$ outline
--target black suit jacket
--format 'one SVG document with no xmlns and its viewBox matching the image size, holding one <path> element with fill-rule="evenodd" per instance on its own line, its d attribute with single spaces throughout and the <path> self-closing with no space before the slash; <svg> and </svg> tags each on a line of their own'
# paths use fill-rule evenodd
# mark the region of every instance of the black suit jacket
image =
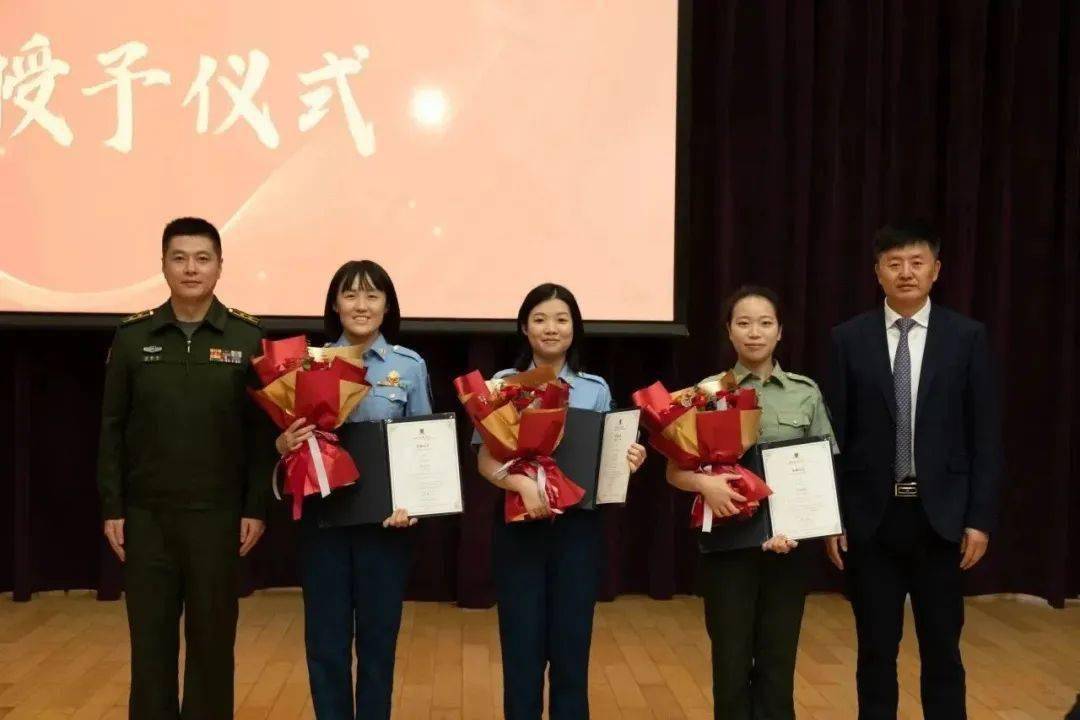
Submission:
<svg viewBox="0 0 1080 720">
<path fill-rule="evenodd" d="M 966 526 L 990 532 L 996 521 L 998 490 L 1003 465 L 997 384 L 984 325 L 937 304 L 932 303 L 915 409 L 914 451 L 920 498 L 932 526 L 943 538 L 958 542 Z M 847 321 L 832 330 L 833 354 L 827 392 L 836 438 L 841 447 L 839 484 L 845 524 L 854 537 L 869 538 L 876 530 L 893 495 L 896 407 L 883 307 Z"/>
</svg>

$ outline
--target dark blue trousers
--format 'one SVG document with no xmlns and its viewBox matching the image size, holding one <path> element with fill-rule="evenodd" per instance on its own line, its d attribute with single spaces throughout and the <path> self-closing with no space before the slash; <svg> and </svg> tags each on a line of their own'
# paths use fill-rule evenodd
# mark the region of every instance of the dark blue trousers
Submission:
<svg viewBox="0 0 1080 720">
<path fill-rule="evenodd" d="M 551 720 L 588 719 L 588 668 L 594 611 L 602 556 L 602 526 L 599 511 L 571 511 L 553 521 L 534 521 L 505 524 L 497 521 L 494 540 L 494 564 L 504 679 L 504 712 L 507 720 L 538 720 L 542 717 L 545 667 L 550 664 L 549 716 Z"/>
<path fill-rule="evenodd" d="M 333 528 L 319 528 L 314 520 L 306 517 L 300 523 L 299 555 L 305 614 L 305 641 L 310 685 L 316 717 L 320 720 L 373 720 L 390 718 L 395 654 L 405 589 L 411 563 L 412 532 L 405 529 L 385 529 L 378 525 L 362 525 Z M 352 674 L 352 647 L 355 640 L 357 667 L 354 693 Z"/>
</svg>

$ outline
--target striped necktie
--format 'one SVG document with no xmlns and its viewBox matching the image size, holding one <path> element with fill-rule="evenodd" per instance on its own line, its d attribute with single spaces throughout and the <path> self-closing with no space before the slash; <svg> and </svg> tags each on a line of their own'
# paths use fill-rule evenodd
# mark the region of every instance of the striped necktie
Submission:
<svg viewBox="0 0 1080 720">
<path fill-rule="evenodd" d="M 896 406 L 896 440 L 894 474 L 897 483 L 912 475 L 912 406 L 911 361 L 908 338 L 910 331 L 916 323 L 912 318 L 900 318 L 894 324 L 899 330 L 900 334 L 893 366 L 893 375 Z"/>
</svg>

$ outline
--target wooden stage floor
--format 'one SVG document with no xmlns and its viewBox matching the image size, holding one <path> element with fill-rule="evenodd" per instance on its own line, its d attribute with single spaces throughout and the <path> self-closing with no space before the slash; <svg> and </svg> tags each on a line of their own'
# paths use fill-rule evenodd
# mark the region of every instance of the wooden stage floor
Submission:
<svg viewBox="0 0 1080 720">
<path fill-rule="evenodd" d="M 10 595 L 0 596 L 0 716 L 3 720 L 44 719 L 96 720 L 125 718 L 128 683 L 128 642 L 123 602 L 98 603 L 89 592 L 39 594 L 30 603 L 14 604 Z M 711 718 L 710 669 L 700 601 L 689 596 L 661 602 L 635 595 L 598 605 L 589 685 L 593 718 Z M 969 599 L 963 650 L 968 673 L 969 715 L 971 719 L 1042 720 L 1062 718 L 1080 690 L 1080 604 L 1057 611 L 1032 598 L 994 598 Z M 501 718 L 501 669 L 495 610 L 461 610 L 449 604 L 407 603 L 399 641 L 394 718 Z M 237 651 L 237 717 L 245 720 L 313 718 L 304 659 L 301 599 L 298 590 L 264 591 L 242 601 Z M 799 718 L 850 720 L 855 717 L 855 637 L 850 607 L 840 595 L 813 595 L 808 599 L 797 671 L 797 710 Z M 917 651 L 910 614 L 900 661 L 902 718 L 920 718 Z"/>
</svg>

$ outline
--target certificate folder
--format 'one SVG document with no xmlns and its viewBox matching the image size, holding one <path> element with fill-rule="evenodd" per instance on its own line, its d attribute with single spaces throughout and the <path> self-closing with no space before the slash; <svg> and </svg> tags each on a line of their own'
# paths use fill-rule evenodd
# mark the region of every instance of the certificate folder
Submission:
<svg viewBox="0 0 1080 720">
<path fill-rule="evenodd" d="M 715 518 L 711 533 L 697 531 L 699 548 L 703 552 L 714 552 L 759 547 L 773 535 L 772 518 L 768 498 L 762 501 L 757 513 L 747 520 Z M 745 452 L 739 464 L 763 478 L 768 485 L 769 479 L 765 471 L 762 453 L 771 449 L 813 444 L 828 440 L 823 437 L 809 437 L 792 440 L 757 444 Z M 836 492 L 835 472 L 833 472 L 832 492 Z M 813 539 L 805 537 L 801 540 Z"/>
<path fill-rule="evenodd" d="M 768 511 L 768 499 L 762 500 L 757 512 L 750 519 L 734 519 L 714 517 L 711 533 L 697 531 L 699 550 L 704 553 L 743 549 L 755 547 L 759 548 L 771 535 Z M 745 452 L 738 464 L 763 477 L 763 468 L 760 445 L 754 445 Z"/>
<path fill-rule="evenodd" d="M 770 530 L 772 534 L 781 534 L 798 541 L 817 539 L 840 534 L 844 531 L 840 507 L 832 439 L 825 437 L 811 437 L 797 440 L 761 444 L 761 453 L 765 479 L 774 491 L 769 508 Z"/>
<path fill-rule="evenodd" d="M 353 459 L 359 471 L 359 478 L 354 485 L 336 490 L 327 497 L 317 500 L 319 527 L 329 527 L 381 523 L 393 513 L 389 474 L 389 463 L 384 420 L 344 423 L 338 430 L 339 442 Z"/>
<path fill-rule="evenodd" d="M 330 496 L 316 500 L 319 527 L 334 527 L 365 524 L 380 524 L 394 512 L 391 486 L 389 448 L 387 437 L 387 426 L 392 423 L 404 423 L 436 419 L 454 418 L 454 413 L 447 413 L 399 419 L 345 423 L 337 431 L 340 444 L 352 457 L 359 471 L 359 478 L 354 485 L 336 490 Z"/>
<path fill-rule="evenodd" d="M 555 452 L 553 458 L 562 472 L 585 491 L 584 497 L 575 508 L 590 510 L 596 509 L 599 478 L 602 469 L 604 434 L 606 418 L 614 414 L 636 412 L 617 410 L 609 412 L 599 412 L 575 408 L 569 408 L 567 414 L 567 418 L 563 438 Z"/>
<path fill-rule="evenodd" d="M 605 413 L 575 408 L 568 408 L 563 438 L 556 449 L 553 458 L 563 473 L 584 490 L 585 495 L 575 509 L 595 509 L 595 504 L 600 461 L 603 425 Z"/>
</svg>

